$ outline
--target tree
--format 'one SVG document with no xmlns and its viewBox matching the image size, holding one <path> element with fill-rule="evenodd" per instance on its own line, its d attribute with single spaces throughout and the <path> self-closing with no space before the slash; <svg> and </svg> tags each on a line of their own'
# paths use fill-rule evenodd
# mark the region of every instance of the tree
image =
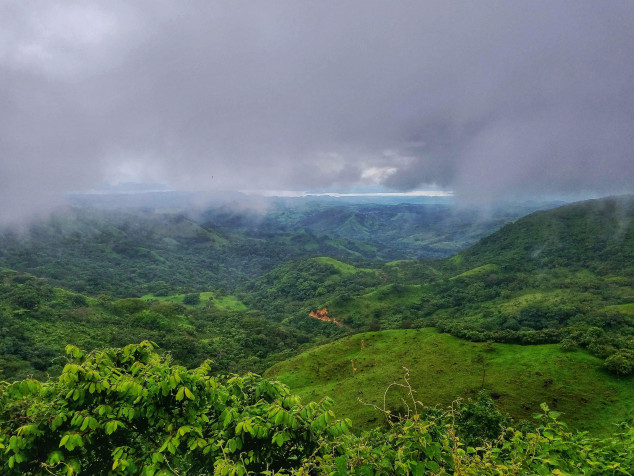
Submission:
<svg viewBox="0 0 634 476">
<path fill-rule="evenodd" d="M 59 380 L 43 383 L 33 380 L 0 384 L 0 464 L 2 474 L 40 474 L 43 468 L 51 474 L 135 474 L 208 474 L 215 471 L 221 474 L 283 470 L 314 454 L 320 447 L 320 442 L 348 431 L 346 423 L 335 421 L 330 400 L 304 405 L 282 383 L 266 380 L 253 374 L 225 379 L 210 376 L 210 361 L 193 370 L 171 365 L 170 359 L 154 352 L 155 345 L 147 341 L 137 345 L 129 345 L 121 349 L 104 349 L 86 354 L 74 346 L 66 346 L 69 359 Z"/>
<path fill-rule="evenodd" d="M 623 376 L 634 374 L 634 350 L 628 349 L 622 349 L 605 359 L 605 367 L 612 373 Z"/>
<path fill-rule="evenodd" d="M 198 293 L 193 293 L 189 294 L 186 294 L 183 299 L 183 303 L 188 305 L 195 306 L 199 304 L 200 302 L 200 294 Z"/>
</svg>

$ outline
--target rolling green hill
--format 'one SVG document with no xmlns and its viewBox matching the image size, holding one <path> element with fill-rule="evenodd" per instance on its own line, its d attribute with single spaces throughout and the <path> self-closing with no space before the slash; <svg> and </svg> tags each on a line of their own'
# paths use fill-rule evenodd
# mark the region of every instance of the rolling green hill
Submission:
<svg viewBox="0 0 634 476">
<path fill-rule="evenodd" d="M 481 388 L 491 394 L 500 408 L 517 419 L 529 419 L 542 402 L 563 413 L 565 420 L 575 428 L 611 432 L 613 424 L 634 416 L 634 377 L 621 378 L 608 374 L 603 368 L 601 360 L 582 351 L 564 352 L 554 345 L 526 346 L 467 342 L 426 328 L 415 330 L 398 330 L 359 334 L 313 349 L 269 369 L 265 375 L 280 380 L 306 400 L 318 400 L 326 395 L 334 397 L 337 414 L 351 418 L 356 428 L 364 429 L 381 424 L 382 415 L 370 405 L 382 406 L 386 390 L 392 382 L 403 383 L 404 368 L 409 369 L 409 380 L 418 398 L 424 405 L 445 407 L 458 398 L 473 398 Z M 402 400 L 407 396 L 401 387 L 392 387 L 387 394 L 387 408 L 393 412 L 404 411 Z"/>
<path fill-rule="evenodd" d="M 376 269 L 379 283 L 348 293 L 325 296 L 321 304 L 329 309 L 331 315 L 358 331 L 434 326 L 440 330 L 471 341 L 528 344 L 561 343 L 566 348 L 584 348 L 607 362 L 614 371 L 623 374 L 634 373 L 634 321 L 631 308 L 634 303 L 634 197 L 620 197 L 584 202 L 533 214 L 503 228 L 472 247 L 446 260 L 434 261 L 396 261 Z"/>
<path fill-rule="evenodd" d="M 588 269 L 599 274 L 634 273 L 634 196 L 620 196 L 580 202 L 545 211 L 538 211 L 502 228 L 451 259 L 461 269 L 467 269 L 492 263 L 515 270 L 536 270 L 569 267 L 575 269 Z"/>
</svg>

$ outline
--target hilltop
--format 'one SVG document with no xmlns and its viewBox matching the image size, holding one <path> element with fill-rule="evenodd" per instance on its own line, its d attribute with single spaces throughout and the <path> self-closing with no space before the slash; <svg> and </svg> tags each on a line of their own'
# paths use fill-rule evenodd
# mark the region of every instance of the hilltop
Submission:
<svg viewBox="0 0 634 476">
<path fill-rule="evenodd" d="M 492 263 L 514 270 L 539 270 L 566 267 L 576 270 L 585 269 L 601 274 L 621 273 L 630 274 L 634 273 L 634 195 L 629 195 L 584 201 L 528 215 L 480 240 L 477 244 L 457 254 L 451 261 L 461 270 Z"/>
</svg>

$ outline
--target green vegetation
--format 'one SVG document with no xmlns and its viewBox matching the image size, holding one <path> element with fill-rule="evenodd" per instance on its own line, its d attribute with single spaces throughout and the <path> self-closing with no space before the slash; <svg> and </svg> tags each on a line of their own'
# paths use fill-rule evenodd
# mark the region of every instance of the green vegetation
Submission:
<svg viewBox="0 0 634 476">
<path fill-rule="evenodd" d="M 193 304 L 185 302 L 185 297 L 189 294 L 176 294 L 165 296 L 156 296 L 152 294 L 148 294 L 141 297 L 141 299 L 151 302 L 154 301 L 160 301 L 185 304 L 193 307 L 204 308 L 213 307 L 223 311 L 245 311 L 248 309 L 246 305 L 238 300 L 236 296 L 230 295 L 221 295 L 217 292 L 208 291 L 206 292 L 197 293 L 198 301 Z"/>
<path fill-rule="evenodd" d="M 462 262 L 460 266 L 466 269 L 488 263 L 497 264 L 506 269 L 529 271 L 569 268 L 575 271 L 586 270 L 598 275 L 630 275 L 634 269 L 634 196 L 625 196 L 580 202 L 546 211 L 535 212 L 483 239 L 471 248 L 460 253 Z"/>
<path fill-rule="evenodd" d="M 530 210 L 526 208 L 500 210 L 486 217 L 474 211 L 459 211 L 443 205 L 337 205 L 316 201 L 308 204 L 293 206 L 283 202 L 274 205 L 264 214 L 227 207 L 211 209 L 201 212 L 165 212 L 146 209 L 121 211 L 76 208 L 31 225 L 24 230 L 0 229 L 0 266 L 47 278 L 54 285 L 94 296 L 104 292 L 116 297 L 138 297 L 148 294 L 160 296 L 224 289 L 230 294 L 255 278 L 290 260 L 320 256 L 361 263 L 378 263 L 395 259 L 445 256 L 476 242 L 480 238 Z M 425 242 L 409 237 L 425 230 Z M 448 241 L 452 244 L 449 248 L 436 245 Z"/>
<path fill-rule="evenodd" d="M 211 300 L 212 292 L 200 293 L 201 302 L 195 306 L 181 305 L 184 295 L 148 299 L 128 298 L 116 300 L 104 295 L 94 298 L 52 287 L 45 280 L 11 270 L 0 270 L 0 378 L 8 380 L 27 377 L 46 378 L 47 374 L 58 375 L 63 366 L 61 358 L 65 344 L 72 342 L 85 348 L 93 349 L 108 346 L 120 346 L 147 339 L 155 341 L 166 351 L 171 352 L 176 361 L 189 367 L 195 366 L 207 358 L 212 358 L 214 372 L 264 371 L 270 365 L 295 353 L 318 336 L 298 328 L 266 320 L 258 311 L 249 310 L 233 296 L 224 296 Z"/>
<path fill-rule="evenodd" d="M 376 271 L 389 283 L 341 298 L 333 295 L 326 303 L 331 313 L 356 330 L 389 329 L 433 326 L 442 331 L 467 340 L 523 344 L 564 343 L 568 349 L 583 348 L 602 359 L 614 358 L 606 363 L 607 368 L 620 374 L 634 371 L 634 367 L 627 365 L 628 356 L 634 349 L 634 320 L 631 313 L 634 300 L 634 198 L 623 197 L 581 203 L 533 214 L 505 227 L 474 246 L 447 260 L 432 262 L 393 262 Z"/>
<path fill-rule="evenodd" d="M 541 345 L 527 346 L 469 342 L 439 333 L 432 329 L 398 330 L 359 334 L 308 351 L 296 357 L 275 365 L 264 376 L 279 379 L 304 399 L 318 400 L 327 395 L 334 398 L 336 412 L 351 419 L 355 428 L 369 429 L 377 424 L 377 416 L 372 405 L 383 406 L 384 391 L 405 368 L 409 369 L 409 381 L 416 394 L 416 399 L 429 406 L 448 406 L 453 400 L 473 398 L 481 389 L 494 396 L 497 407 L 517 420 L 527 420 L 543 401 L 564 415 L 565 420 L 574 428 L 609 434 L 616 423 L 634 417 L 634 377 L 622 378 L 611 375 L 603 369 L 601 360 L 582 351 L 565 353 L 555 345 Z M 393 413 L 404 412 L 402 401 L 408 396 L 399 388 L 392 388 L 387 395 L 387 406 Z"/>
<path fill-rule="evenodd" d="M 120 349 L 105 349 L 87 354 L 74 346 L 67 346 L 68 360 L 59 379 L 42 383 L 34 380 L 0 384 L 0 466 L 4 474 L 92 474 L 214 474 L 218 475 L 271 474 L 470 474 L 629 474 L 634 468 L 634 428 L 624 423 L 615 436 L 600 439 L 570 432 L 558 420 L 561 414 L 542 404 L 542 412 L 535 415 L 539 423 L 526 431 L 507 426 L 504 417 L 483 397 L 445 412 L 425 407 L 416 399 L 406 373 L 401 388 L 405 389 L 407 411 L 399 415 L 377 406 L 377 413 L 390 426 L 356 435 L 349 433 L 350 422 L 336 420 L 328 399 L 306 405 L 282 384 L 250 374 L 243 377 L 221 378 L 212 376 L 208 362 L 193 370 L 175 366 L 155 353 L 153 343 L 145 342 Z"/>
<path fill-rule="evenodd" d="M 500 266 L 493 264 L 486 264 L 469 270 L 459 274 L 450 278 L 452 280 L 463 278 L 466 278 L 487 275 L 493 273 L 498 273 L 500 270 Z"/>
<path fill-rule="evenodd" d="M 223 379 L 212 377 L 209 362 L 191 371 L 174 365 L 154 352 L 152 343 L 145 342 L 139 345 L 129 345 L 122 349 L 107 349 L 86 354 L 73 346 L 66 347 L 70 358 L 58 380 L 42 383 L 32 380 L 0 386 L 0 450 L 0 464 L 4 474 L 36 474 L 44 470 L 51 474 L 141 474 L 208 473 L 229 474 L 239 468 L 255 471 L 276 470 L 299 464 L 319 447 L 319 438 L 338 435 L 347 430 L 345 423 L 333 421 L 328 401 L 304 406 L 282 386 L 253 375 Z"/>
<path fill-rule="evenodd" d="M 580 203 L 523 217 L 448 259 L 412 259 L 446 255 L 508 219 L 512 214 L 496 213 L 481 225 L 466 211 L 447 214 L 447 207 L 398 205 L 393 207 L 312 205 L 300 209 L 279 204 L 260 216 L 227 208 L 192 215 L 171 213 L 72 210 L 25 230 L 0 232 L 0 264 L 18 269 L 0 268 L 0 381 L 0 405 L 0 462 L 3 474 L 76 474 L 181 474 L 190 473 L 243 474 L 268 470 L 280 474 L 633 474 L 634 432 L 625 421 L 634 416 L 634 197 L 622 197 Z M 225 374 L 266 371 L 291 387 L 252 375 L 221 377 Z M 333 397 L 338 414 L 351 419 L 355 426 L 335 420 L 327 396 Z M 337 322 L 316 319 L 308 313 L 324 308 Z M 571 433 L 559 420 L 560 413 L 572 428 L 588 433 Z M 538 423 L 531 415 L 543 404 Z M 299 398 L 321 402 L 303 405 Z"/>
</svg>

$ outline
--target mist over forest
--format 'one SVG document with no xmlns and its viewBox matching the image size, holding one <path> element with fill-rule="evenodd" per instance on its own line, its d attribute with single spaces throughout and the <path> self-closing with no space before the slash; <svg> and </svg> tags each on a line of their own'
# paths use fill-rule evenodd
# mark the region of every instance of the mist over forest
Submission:
<svg viewBox="0 0 634 476">
<path fill-rule="evenodd" d="M 572 475 L 634 475 L 634 61 L 634 3 L 626 0 L 425 1 L 254 2 L 98 1 L 86 3 L 11 0 L 0 3 L 0 473 L 10 475 Z"/>
</svg>

